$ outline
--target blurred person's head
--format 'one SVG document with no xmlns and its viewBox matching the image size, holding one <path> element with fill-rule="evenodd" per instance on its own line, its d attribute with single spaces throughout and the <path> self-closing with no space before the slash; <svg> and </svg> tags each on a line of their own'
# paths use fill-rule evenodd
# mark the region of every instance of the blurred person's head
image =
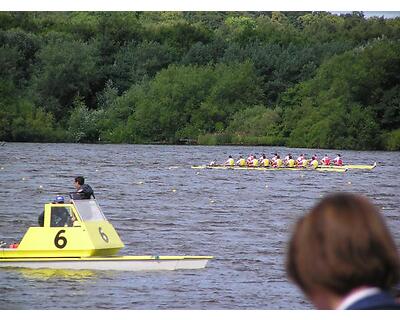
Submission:
<svg viewBox="0 0 400 320">
<path fill-rule="evenodd" d="M 310 212 L 297 222 L 289 244 L 286 266 L 289 278 L 299 287 L 317 308 L 324 309 L 334 309 L 341 299 L 356 288 L 371 287 L 377 287 L 383 290 L 388 290 L 394 287 L 400 278 L 400 264 L 399 253 L 387 227 L 377 208 L 366 197 L 348 193 L 335 193 L 324 198 L 312 208 Z"/>
</svg>

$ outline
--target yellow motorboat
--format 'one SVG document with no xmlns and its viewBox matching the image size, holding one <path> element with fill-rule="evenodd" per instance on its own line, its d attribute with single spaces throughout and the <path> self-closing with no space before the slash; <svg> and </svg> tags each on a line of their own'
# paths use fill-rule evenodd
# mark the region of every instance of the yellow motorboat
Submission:
<svg viewBox="0 0 400 320">
<path fill-rule="evenodd" d="M 124 247 L 124 245 L 112 224 L 107 220 L 95 199 L 87 200 L 71 200 L 71 203 L 51 203 L 45 204 L 43 226 L 30 227 L 18 245 L 12 245 L 6 248 L 0 248 L 0 267 L 10 267 L 60 269 L 112 270 L 131 271 L 163 270 L 194 269 L 204 268 L 212 256 L 117 256 L 118 251 Z"/>
</svg>

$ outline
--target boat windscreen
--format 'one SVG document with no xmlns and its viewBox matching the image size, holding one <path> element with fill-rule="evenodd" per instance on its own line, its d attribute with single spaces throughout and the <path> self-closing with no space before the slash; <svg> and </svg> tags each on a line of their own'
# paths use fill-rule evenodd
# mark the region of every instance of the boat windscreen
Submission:
<svg viewBox="0 0 400 320">
<path fill-rule="evenodd" d="M 75 200 L 74 203 L 78 212 L 80 216 L 83 221 L 92 221 L 107 220 L 102 212 L 100 208 L 95 200 L 91 199 L 92 200 Z"/>
</svg>

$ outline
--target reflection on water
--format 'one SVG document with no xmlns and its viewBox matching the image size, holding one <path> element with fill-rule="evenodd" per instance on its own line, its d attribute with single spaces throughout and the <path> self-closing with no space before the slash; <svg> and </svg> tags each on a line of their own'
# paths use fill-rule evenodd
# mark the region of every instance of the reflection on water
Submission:
<svg viewBox="0 0 400 320">
<path fill-rule="evenodd" d="M 278 152 L 282 155 L 304 153 L 335 154 L 339 151 L 278 148 L 229 146 L 223 147 L 57 144 L 8 143 L 0 149 L 0 239 L 7 242 L 20 241 L 29 226 L 37 224 L 37 217 L 42 212 L 44 203 L 52 200 L 56 194 L 66 195 L 73 190 L 73 178 L 78 175 L 85 176 L 106 216 L 113 224 L 125 244 L 122 255 L 211 255 L 215 257 L 204 270 L 183 270 L 168 272 L 108 272 L 36 270 L 0 270 L 0 308 L 7 309 L 253 309 L 308 309 L 312 307 L 294 285 L 287 281 L 284 266 L 286 246 L 291 228 L 297 219 L 325 194 L 334 191 L 358 192 L 369 196 L 382 211 L 398 245 L 400 245 L 400 219 L 398 209 L 400 205 L 398 170 L 392 160 L 400 157 L 400 152 L 368 152 L 340 151 L 346 162 L 368 164 L 378 161 L 378 167 L 372 171 L 349 171 L 345 173 L 317 172 L 248 172 L 240 170 L 194 170 L 189 166 L 205 164 L 214 159 L 222 162 L 229 155 L 271 153 Z"/>
<path fill-rule="evenodd" d="M 43 280 L 47 280 L 52 279 L 57 280 L 64 279 L 73 280 L 78 282 L 82 281 L 83 282 L 89 279 L 92 279 L 96 277 L 96 272 L 89 270 L 74 270 L 52 269 L 40 269 L 18 268 L 7 268 L 8 271 L 10 271 L 21 274 L 24 277 L 28 279 Z"/>
</svg>

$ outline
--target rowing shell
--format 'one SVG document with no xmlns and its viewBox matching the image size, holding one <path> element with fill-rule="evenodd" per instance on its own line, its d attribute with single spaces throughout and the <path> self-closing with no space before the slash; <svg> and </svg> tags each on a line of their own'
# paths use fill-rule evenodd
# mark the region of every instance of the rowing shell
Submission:
<svg viewBox="0 0 400 320">
<path fill-rule="evenodd" d="M 74 258 L 26 258 L 0 259 L 0 267 L 17 268 L 44 269 L 89 270 L 105 270 L 128 271 L 162 271 L 169 270 L 192 269 L 198 269 L 205 268 L 209 260 L 213 258 L 212 256 L 117 256 L 115 257 L 96 257 Z"/>
<path fill-rule="evenodd" d="M 243 166 L 245 167 L 237 166 L 232 166 L 216 165 L 212 166 L 208 165 L 200 165 L 198 166 L 191 166 L 192 169 L 216 169 L 239 170 L 246 170 L 269 171 L 279 171 L 283 170 L 294 171 L 313 171 L 336 172 L 345 172 L 349 169 L 346 167 L 329 167 L 319 167 L 315 169 L 314 168 L 310 168 L 294 167 L 295 168 L 283 167 L 276 168 L 270 167 L 255 167 Z"/>
<path fill-rule="evenodd" d="M 366 170 L 370 170 L 374 169 L 377 165 L 377 164 L 375 161 L 373 165 L 349 165 L 337 166 L 333 165 L 329 166 L 322 165 L 321 168 L 339 168 L 343 167 L 349 169 L 355 169 Z"/>
</svg>

